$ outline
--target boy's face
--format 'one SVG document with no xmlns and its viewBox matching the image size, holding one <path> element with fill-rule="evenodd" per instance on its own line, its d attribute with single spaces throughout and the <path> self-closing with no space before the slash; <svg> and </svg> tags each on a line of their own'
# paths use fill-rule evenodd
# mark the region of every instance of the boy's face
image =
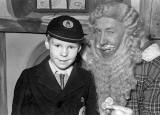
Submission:
<svg viewBox="0 0 160 115">
<path fill-rule="evenodd" d="M 123 24 L 111 18 L 103 17 L 99 19 L 95 22 L 97 22 L 95 28 L 96 39 L 95 40 L 95 48 L 96 52 L 99 56 L 104 58 L 108 58 L 114 54 L 116 52 L 120 45 L 125 31 L 125 28 Z"/>
<path fill-rule="evenodd" d="M 48 42 L 47 38 L 45 42 L 46 48 L 50 50 L 50 56 L 52 63 L 54 63 L 56 67 L 62 70 L 64 70 L 71 66 L 75 60 L 78 52 L 79 52 L 81 48 L 79 44 L 75 43 L 72 43 L 63 41 L 53 38 L 51 38 Z"/>
</svg>

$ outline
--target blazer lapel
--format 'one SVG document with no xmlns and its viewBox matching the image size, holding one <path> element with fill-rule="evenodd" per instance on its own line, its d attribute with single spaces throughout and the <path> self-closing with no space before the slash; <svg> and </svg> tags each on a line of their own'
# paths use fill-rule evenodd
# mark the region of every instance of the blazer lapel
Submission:
<svg viewBox="0 0 160 115">
<path fill-rule="evenodd" d="M 80 68 L 74 67 L 69 78 L 67 83 L 63 91 L 63 95 L 69 94 L 81 87 L 85 85 L 85 83 L 81 76 L 81 73 L 79 71 Z"/>
<path fill-rule="evenodd" d="M 58 83 L 49 65 L 48 61 L 44 61 L 41 65 L 41 67 L 39 71 L 40 71 L 40 74 L 39 83 L 43 85 L 56 92 L 56 93 L 60 93 L 61 92 L 61 88 Z"/>
</svg>

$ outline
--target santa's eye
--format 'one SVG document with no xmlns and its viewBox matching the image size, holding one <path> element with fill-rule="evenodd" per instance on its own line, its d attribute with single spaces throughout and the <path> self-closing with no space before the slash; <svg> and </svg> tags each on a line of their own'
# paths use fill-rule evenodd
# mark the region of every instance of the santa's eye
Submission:
<svg viewBox="0 0 160 115">
<path fill-rule="evenodd" d="M 95 28 L 93 32 L 96 33 L 102 32 L 101 31 L 101 30 L 97 28 Z"/>
</svg>

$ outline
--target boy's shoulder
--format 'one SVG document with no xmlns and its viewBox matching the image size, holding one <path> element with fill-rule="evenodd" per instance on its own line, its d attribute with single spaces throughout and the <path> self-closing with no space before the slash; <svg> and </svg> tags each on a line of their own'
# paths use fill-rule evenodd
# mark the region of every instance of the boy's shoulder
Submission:
<svg viewBox="0 0 160 115">
<path fill-rule="evenodd" d="M 91 74 L 91 72 L 82 66 L 80 66 L 76 64 L 75 63 L 74 68 L 75 68 L 80 72 L 84 74 Z"/>
<path fill-rule="evenodd" d="M 49 67 L 49 63 L 48 62 L 50 58 L 48 55 L 47 57 L 38 64 L 27 68 L 26 70 L 34 72 L 37 71 L 44 71 Z"/>
<path fill-rule="evenodd" d="M 33 67 L 28 67 L 23 70 L 22 73 L 22 74 L 26 75 L 31 78 L 31 77 L 36 76 L 43 75 L 43 72 L 44 74 L 46 70 L 45 66 L 47 66 L 41 63 L 40 64 L 32 66 Z"/>
<path fill-rule="evenodd" d="M 76 67 L 76 69 L 78 72 L 78 73 L 80 76 L 81 77 L 85 80 L 91 80 L 93 77 L 92 73 L 90 73 L 92 72 L 85 69 L 86 68 L 81 67 L 77 66 L 79 67 Z"/>
</svg>

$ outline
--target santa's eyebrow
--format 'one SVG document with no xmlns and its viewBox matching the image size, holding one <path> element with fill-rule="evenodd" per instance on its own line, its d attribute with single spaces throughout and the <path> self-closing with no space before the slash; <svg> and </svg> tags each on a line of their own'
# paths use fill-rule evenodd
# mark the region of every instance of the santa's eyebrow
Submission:
<svg viewBox="0 0 160 115">
<path fill-rule="evenodd" d="M 113 27 L 109 27 L 104 30 L 114 30 L 114 28 Z"/>
</svg>

